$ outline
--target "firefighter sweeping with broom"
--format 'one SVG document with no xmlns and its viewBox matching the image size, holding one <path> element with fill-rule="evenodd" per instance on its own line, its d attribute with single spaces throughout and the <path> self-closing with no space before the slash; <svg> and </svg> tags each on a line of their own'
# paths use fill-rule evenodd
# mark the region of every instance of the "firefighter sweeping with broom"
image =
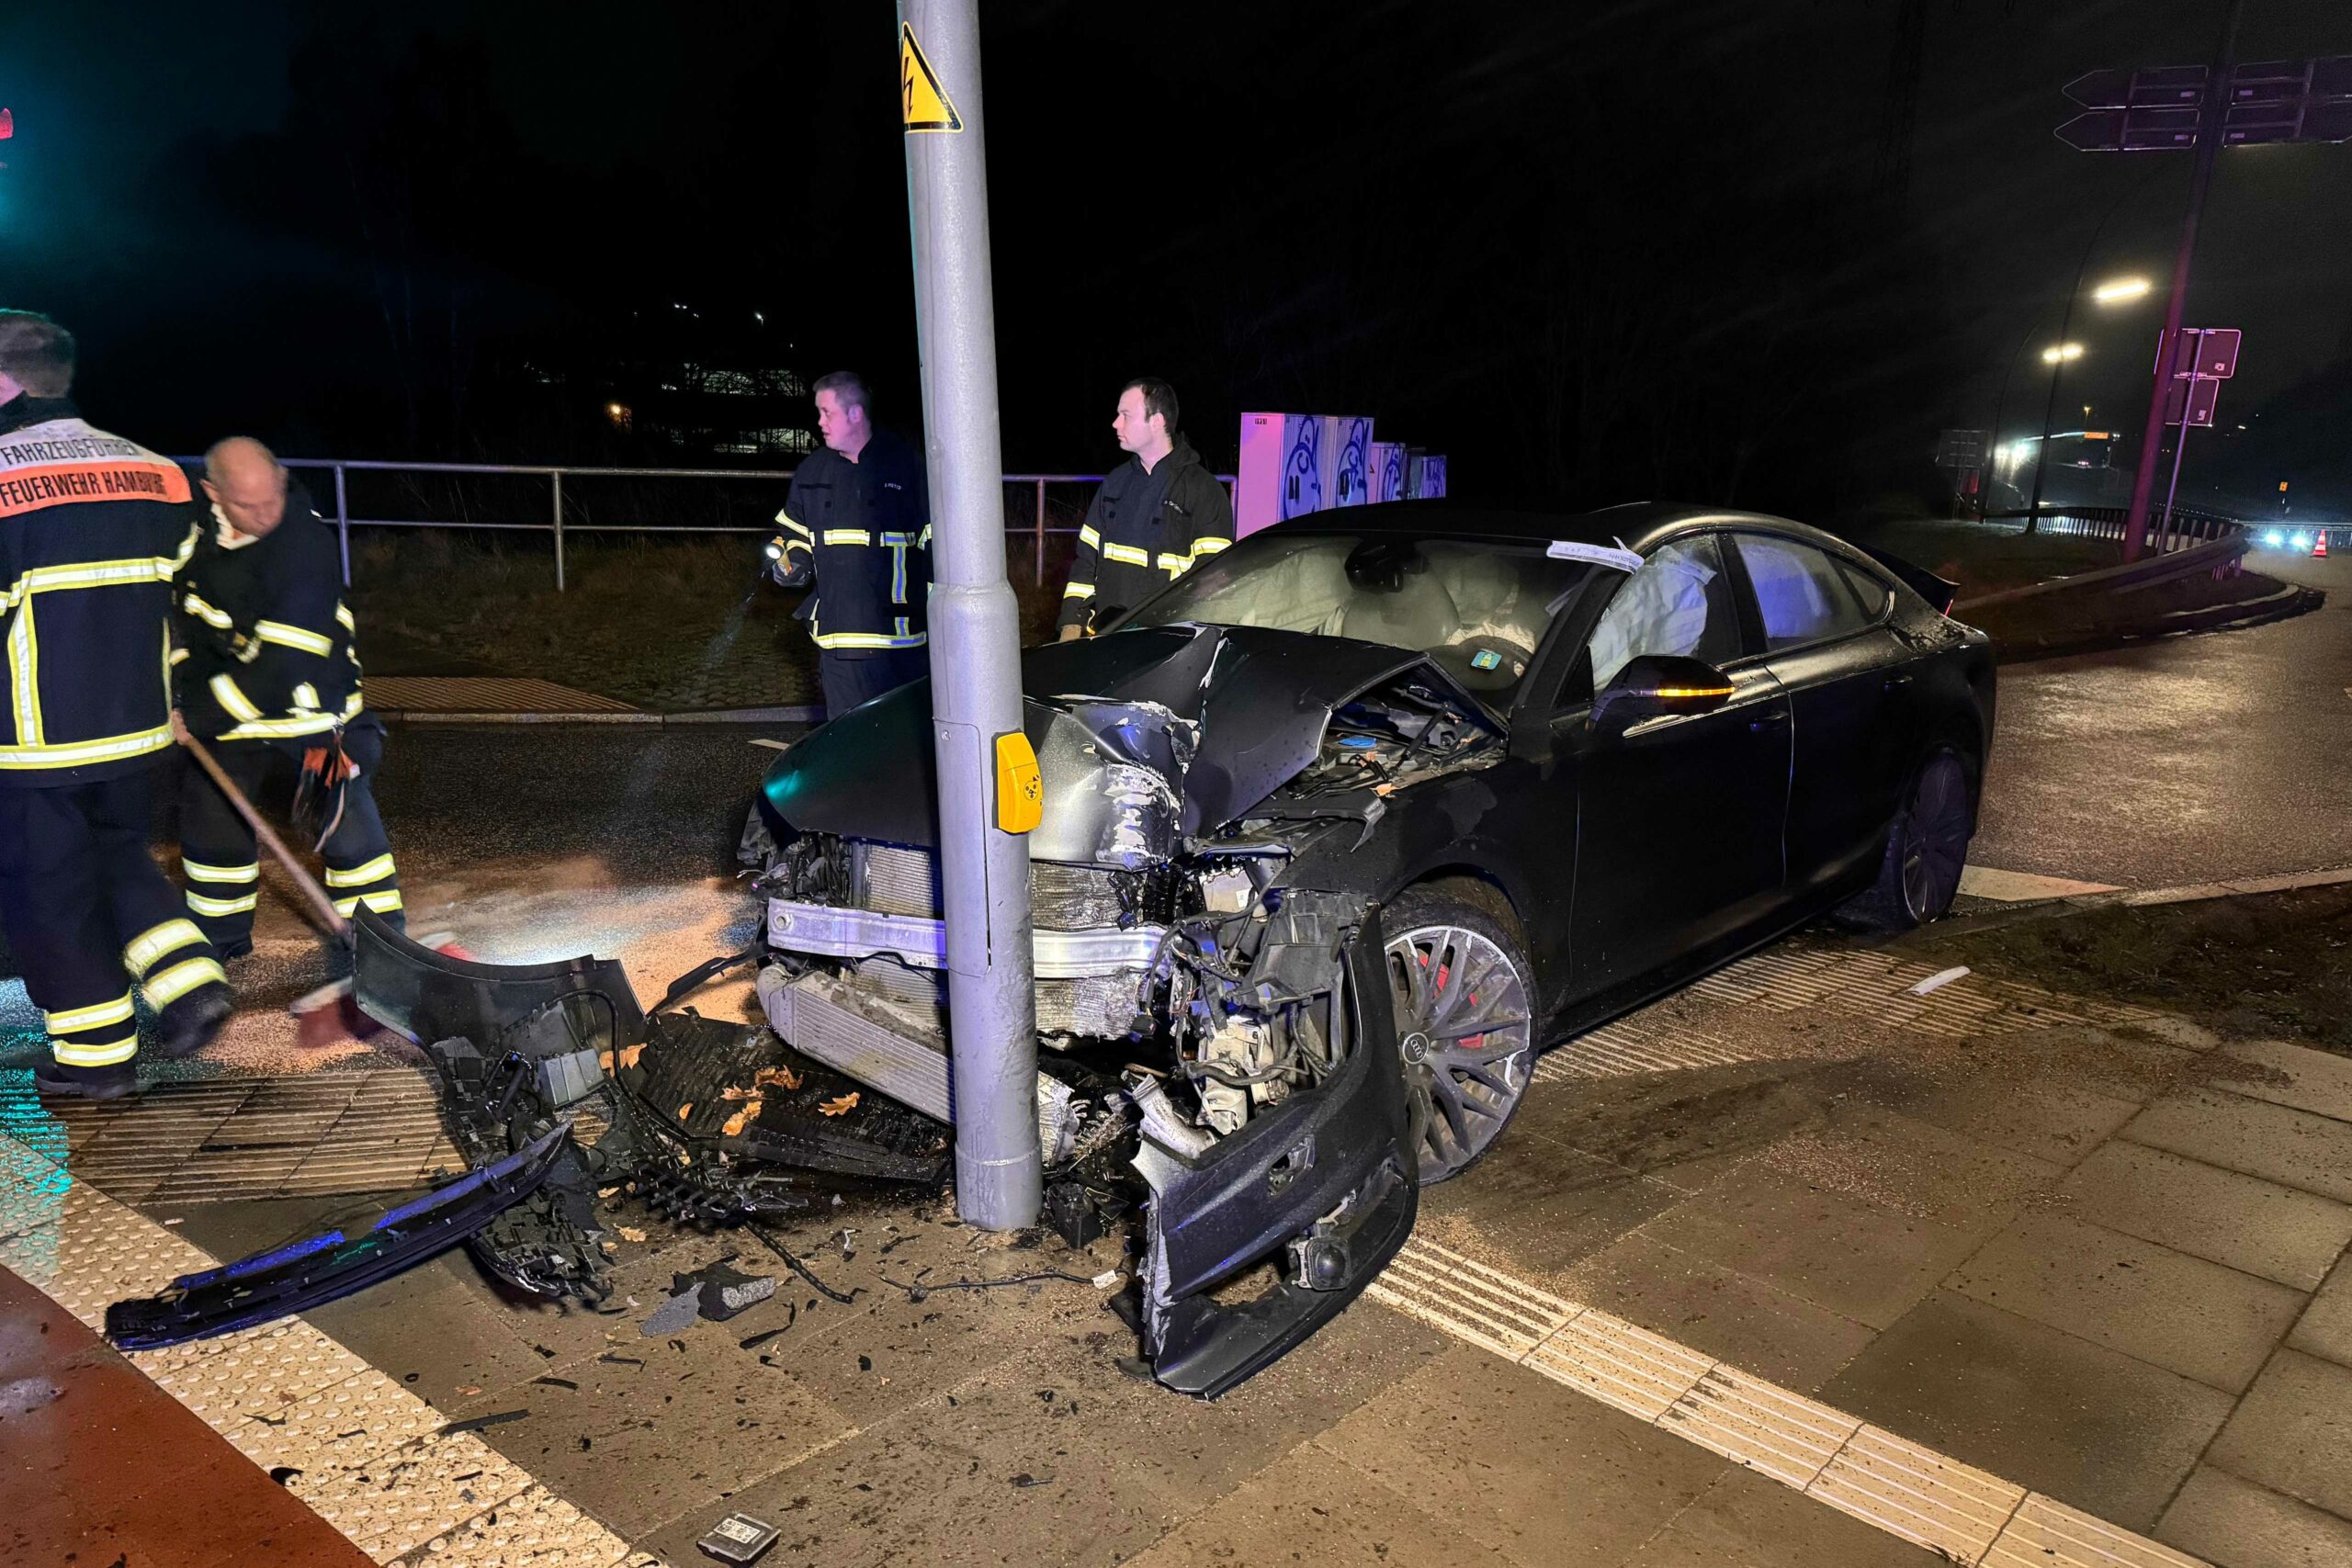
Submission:
<svg viewBox="0 0 2352 1568">
<path fill-rule="evenodd" d="M 364 707 L 353 617 L 344 603 L 336 542 L 269 450 L 251 438 L 232 437 L 210 448 L 199 480 L 205 533 L 178 585 L 180 648 L 175 652 L 180 722 L 202 765 L 185 770 L 180 798 L 180 836 L 188 913 L 226 960 L 250 953 L 261 877 L 251 801 L 291 795 L 293 820 L 324 862 L 328 921 L 336 931 L 361 908 L 401 930 L 405 928 L 396 864 L 370 786 L 383 752 L 384 728 Z M 338 975 L 348 971 L 348 949 L 338 941 L 330 946 L 330 963 Z"/>
</svg>

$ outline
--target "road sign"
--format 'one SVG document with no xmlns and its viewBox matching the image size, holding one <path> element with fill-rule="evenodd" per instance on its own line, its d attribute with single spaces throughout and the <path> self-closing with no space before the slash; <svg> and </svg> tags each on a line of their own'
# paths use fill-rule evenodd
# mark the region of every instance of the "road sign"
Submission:
<svg viewBox="0 0 2352 1568">
<path fill-rule="evenodd" d="M 2095 71 L 2066 85 L 2066 96 L 2091 110 L 2056 128 L 2057 138 L 2084 152 L 2122 152 L 2190 149 L 2196 145 L 2203 121 L 2208 69 L 2201 66 Z M 2352 55 L 2244 63 L 2232 70 L 2224 96 L 2222 145 L 2352 141 Z"/>
<path fill-rule="evenodd" d="M 2185 389 L 2189 426 L 2210 428 L 2215 422 L 2220 380 L 2209 378 L 2173 381 L 2167 399 L 2165 423 L 2175 425 L 2181 424 Z"/>
<path fill-rule="evenodd" d="M 1985 431 L 1972 429 L 1946 429 L 1939 434 L 1935 462 L 1937 467 L 1956 469 L 1970 469 L 1979 468 L 1984 464 L 1986 441 Z"/>
<path fill-rule="evenodd" d="M 2067 84 L 2064 90 L 2068 98 L 2088 108 L 2122 108 L 2180 106 L 2195 107 L 2204 96 L 2209 69 L 2202 64 L 2180 67 L 2148 68 L 2136 71 L 2108 69 L 2092 72 Z"/>
<path fill-rule="evenodd" d="M 2130 109 L 2100 109 L 2078 116 L 2055 129 L 2055 136 L 2081 152 L 2120 152 L 2188 149 L 2196 145 L 2201 117 L 2197 108 L 2143 108 Z"/>
<path fill-rule="evenodd" d="M 2226 379 L 2234 376 L 2242 341 L 2241 329 L 2204 329 L 2182 328 L 2177 343 L 2173 376 L 2178 379 Z M 2163 338 L 2159 333 L 2159 354 Z"/>
</svg>

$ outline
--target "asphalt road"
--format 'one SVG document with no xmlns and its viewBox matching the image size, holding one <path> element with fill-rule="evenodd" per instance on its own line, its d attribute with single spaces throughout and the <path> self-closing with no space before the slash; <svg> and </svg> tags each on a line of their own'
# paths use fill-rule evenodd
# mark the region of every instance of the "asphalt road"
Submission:
<svg viewBox="0 0 2352 1568">
<path fill-rule="evenodd" d="M 2352 555 L 2319 561 L 2261 556 L 2263 572 L 2329 592 L 2322 610 L 2265 627 L 2180 638 L 2124 649 L 2003 668 L 1996 748 L 1987 773 L 1984 822 L 1971 860 L 1979 865 L 2135 887 L 2176 886 L 2352 865 Z"/>
</svg>

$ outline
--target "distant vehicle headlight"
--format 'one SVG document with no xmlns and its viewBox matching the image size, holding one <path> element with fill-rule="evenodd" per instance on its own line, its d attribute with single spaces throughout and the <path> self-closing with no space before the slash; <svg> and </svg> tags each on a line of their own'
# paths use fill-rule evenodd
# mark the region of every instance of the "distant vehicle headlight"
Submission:
<svg viewBox="0 0 2352 1568">
<path fill-rule="evenodd" d="M 2289 541 L 2290 547 L 2299 551 L 2307 550 L 2312 547 L 2312 538 L 2302 532 L 2298 532 L 2291 536 Z"/>
<path fill-rule="evenodd" d="M 2279 529 L 2272 529 L 2266 532 L 2263 537 L 2263 543 L 2269 547 L 2279 547 L 2286 544 L 2286 535 Z"/>
</svg>

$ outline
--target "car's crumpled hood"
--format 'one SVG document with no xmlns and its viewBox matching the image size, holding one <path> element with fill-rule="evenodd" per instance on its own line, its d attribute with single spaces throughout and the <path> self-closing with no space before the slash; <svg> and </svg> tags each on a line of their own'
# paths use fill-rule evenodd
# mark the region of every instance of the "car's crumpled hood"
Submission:
<svg viewBox="0 0 2352 1568">
<path fill-rule="evenodd" d="M 1271 630 L 1180 626 L 1133 630 L 1028 650 L 1023 656 L 1024 728 L 1039 759 L 1046 793 L 1044 824 L 1029 837 L 1032 859 L 1136 866 L 1167 857 L 1176 834 L 1193 835 L 1238 818 L 1316 759 L 1332 712 L 1372 685 L 1418 665 L 1445 689 L 1453 685 L 1424 655 L 1363 641 Z M 938 813 L 927 679 L 846 714 L 794 745 L 771 769 L 763 789 L 778 817 L 792 829 L 910 845 L 933 845 Z"/>
</svg>

